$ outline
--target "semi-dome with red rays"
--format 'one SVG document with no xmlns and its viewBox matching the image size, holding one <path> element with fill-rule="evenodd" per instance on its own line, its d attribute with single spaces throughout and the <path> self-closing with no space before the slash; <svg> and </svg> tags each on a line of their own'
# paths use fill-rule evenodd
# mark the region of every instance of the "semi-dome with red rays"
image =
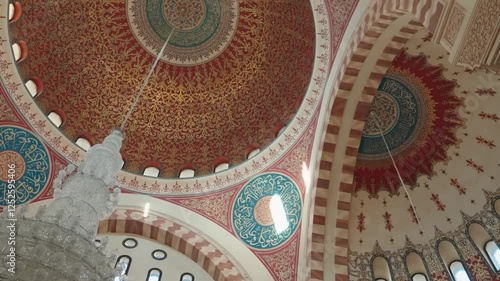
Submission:
<svg viewBox="0 0 500 281">
<path fill-rule="evenodd" d="M 44 91 L 35 100 L 46 114 L 55 109 L 65 113 L 66 120 L 60 128 L 69 139 L 75 140 L 84 133 L 100 143 L 112 127 L 119 126 L 134 99 L 163 43 L 172 34 L 167 48 L 151 78 L 125 129 L 126 138 L 123 149 L 127 160 L 124 169 L 141 174 L 148 163 L 156 163 L 160 168 L 160 177 L 177 177 L 181 166 L 195 167 L 196 176 L 213 172 L 216 159 L 227 158 L 232 166 L 245 160 L 245 149 L 251 145 L 263 148 L 273 140 L 275 125 L 288 122 L 295 113 L 297 101 L 305 92 L 309 84 L 314 60 L 314 20 L 309 1 L 238 1 L 234 0 L 146 1 L 122 0 L 92 1 L 55 1 L 25 0 L 23 4 L 23 15 L 10 30 L 13 40 L 25 40 L 29 46 L 29 55 L 18 67 L 23 78 L 39 77 L 43 81 Z"/>
<path fill-rule="evenodd" d="M 458 111 L 463 101 L 453 93 L 457 82 L 448 80 L 443 75 L 443 67 L 429 65 L 425 55 L 411 56 L 404 49 L 394 59 L 391 66 L 383 79 L 373 100 L 360 143 L 358 160 L 355 170 L 355 191 L 364 190 L 376 197 L 379 191 L 384 190 L 392 194 L 397 194 L 401 185 L 398 175 L 386 146 L 385 139 L 405 184 L 414 188 L 418 176 L 423 175 L 431 176 L 434 172 L 434 164 L 447 160 L 447 149 L 451 146 L 459 144 L 456 135 L 456 129 L 464 124 L 459 116 Z"/>
</svg>

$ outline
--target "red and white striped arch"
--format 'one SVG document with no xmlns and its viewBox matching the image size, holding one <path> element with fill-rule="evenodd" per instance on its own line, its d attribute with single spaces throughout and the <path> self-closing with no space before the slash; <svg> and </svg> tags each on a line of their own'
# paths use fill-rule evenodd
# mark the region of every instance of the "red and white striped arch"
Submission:
<svg viewBox="0 0 500 281">
<path fill-rule="evenodd" d="M 412 35 L 424 27 L 433 33 L 437 28 L 441 17 L 446 7 L 445 0 L 377 0 L 372 2 L 362 18 L 350 42 L 331 91 L 334 100 L 324 128 L 325 133 L 316 180 L 316 190 L 312 210 L 313 216 L 311 240 L 309 242 L 309 280 L 315 281 L 326 280 L 348 280 L 348 224 L 354 172 L 360 142 L 365 121 L 373 98 L 381 81 L 393 59 Z M 363 68 L 368 66 L 366 62 L 369 56 L 374 56 L 371 50 L 384 32 L 393 33 L 371 67 L 367 78 L 358 79 Z M 361 87 L 353 87 L 357 83 L 362 83 Z M 357 89 L 358 95 L 352 91 Z"/>
</svg>

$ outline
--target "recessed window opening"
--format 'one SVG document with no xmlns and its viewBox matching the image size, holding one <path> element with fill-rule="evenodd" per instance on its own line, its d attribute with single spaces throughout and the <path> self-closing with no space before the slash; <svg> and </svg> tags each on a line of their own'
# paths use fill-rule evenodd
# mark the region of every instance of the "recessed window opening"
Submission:
<svg viewBox="0 0 500 281">
<path fill-rule="evenodd" d="M 156 260 L 163 260 L 167 257 L 167 253 L 165 251 L 161 250 L 156 250 L 152 252 L 152 257 Z"/>
<path fill-rule="evenodd" d="M 117 261 L 115 265 L 115 268 L 117 268 L 120 266 L 122 267 L 121 274 L 128 274 L 128 272 L 130 268 L 132 260 L 131 257 L 127 256 L 120 256 Z M 115 277 L 115 280 L 113 281 L 118 281 L 122 280 L 118 277 Z"/>
<path fill-rule="evenodd" d="M 283 126 L 278 132 L 278 137 L 280 135 L 285 131 L 286 127 L 287 126 Z"/>
<path fill-rule="evenodd" d="M 193 275 L 189 273 L 185 273 L 181 275 L 180 281 L 194 281 L 195 279 Z"/>
<path fill-rule="evenodd" d="M 160 269 L 154 268 L 155 269 L 151 269 L 148 273 L 148 276 L 146 281 L 161 281 L 161 279 L 162 273 Z"/>
<path fill-rule="evenodd" d="M 495 271 L 500 271 L 500 250 L 498 246 L 495 241 L 491 240 L 492 241 L 487 242 L 485 246 L 485 250 L 494 267 Z"/>
<path fill-rule="evenodd" d="M 151 177 L 158 177 L 160 172 L 160 170 L 158 168 L 154 167 L 146 167 L 144 170 L 143 175 Z"/>
<path fill-rule="evenodd" d="M 185 169 L 180 172 L 179 178 L 191 178 L 195 176 L 195 171 L 192 169 Z"/>
<path fill-rule="evenodd" d="M 450 271 L 454 280 L 455 281 L 470 281 L 470 279 L 468 275 L 465 270 L 464 266 L 463 266 L 462 262 L 459 261 L 455 261 L 450 264 Z"/>
<path fill-rule="evenodd" d="M 13 3 L 10 3 L 9 6 L 9 14 L 8 18 L 10 22 L 14 17 L 15 11 L 15 7 Z"/>
<path fill-rule="evenodd" d="M 21 47 L 18 43 L 14 43 L 12 46 L 13 53 L 15 61 L 19 61 L 21 58 L 21 51 L 22 53 Z"/>
<path fill-rule="evenodd" d="M 218 165 L 215 168 L 215 173 L 217 173 L 228 169 L 229 167 L 229 163 L 222 163 Z"/>
<path fill-rule="evenodd" d="M 388 262 L 385 258 L 381 256 L 378 256 L 373 259 L 372 263 L 372 267 L 375 280 L 378 280 L 391 281 L 390 267 L 389 266 Z"/>
<path fill-rule="evenodd" d="M 37 77 L 34 77 L 29 80 L 25 82 L 25 86 L 28 91 L 32 97 L 35 97 L 41 94 L 43 90 L 43 84 L 41 79 Z"/>
<path fill-rule="evenodd" d="M 37 86 L 33 80 L 28 80 L 25 84 L 26 87 L 32 97 L 35 97 L 38 93 L 38 91 Z"/>
<path fill-rule="evenodd" d="M 27 45 L 25 41 L 20 41 L 18 42 L 13 44 L 12 47 L 13 55 L 16 62 L 18 62 L 18 63 L 22 61 L 26 58 L 28 54 L 28 50 Z"/>
<path fill-rule="evenodd" d="M 51 111 L 53 112 L 49 113 L 48 118 L 56 127 L 60 127 L 62 125 L 63 121 L 62 117 L 56 112 L 55 111 Z"/>
<path fill-rule="evenodd" d="M 227 158 L 223 157 L 218 157 L 214 162 L 214 172 L 216 173 L 229 169 L 229 161 Z"/>
<path fill-rule="evenodd" d="M 89 140 L 83 137 L 80 137 L 76 140 L 76 144 L 83 149 L 83 150 L 88 151 L 91 147 L 92 146 Z"/>
<path fill-rule="evenodd" d="M 412 281 L 427 281 L 427 277 L 423 274 L 419 273 L 420 274 L 416 274 L 412 277 Z"/>
<path fill-rule="evenodd" d="M 407 254 L 406 259 L 406 263 L 408 271 L 411 276 L 413 281 L 427 281 L 427 274 L 426 276 L 427 271 L 421 255 L 414 251 L 412 251 Z"/>
<path fill-rule="evenodd" d="M 20 18 L 22 10 L 22 8 L 21 3 L 16 1 L 17 2 L 10 3 L 8 9 L 8 15 L 9 23 L 12 23 L 16 21 Z"/>
</svg>

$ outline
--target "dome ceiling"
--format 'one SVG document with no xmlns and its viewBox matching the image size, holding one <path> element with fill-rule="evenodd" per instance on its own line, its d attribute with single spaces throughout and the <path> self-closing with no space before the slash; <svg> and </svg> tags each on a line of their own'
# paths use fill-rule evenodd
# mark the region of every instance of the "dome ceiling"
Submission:
<svg viewBox="0 0 500 281">
<path fill-rule="evenodd" d="M 162 177 L 176 177 L 181 166 L 192 163 L 198 175 L 210 173 L 217 158 L 226 157 L 233 166 L 245 160 L 245 149 L 250 145 L 263 148 L 272 141 L 276 125 L 288 122 L 295 112 L 297 102 L 308 87 L 314 59 L 314 21 L 309 1 L 248 1 L 240 2 L 232 0 L 212 1 L 155 1 L 105 1 L 52 2 L 30 0 L 23 2 L 23 15 L 10 29 L 13 40 L 23 40 L 28 43 L 29 55 L 19 66 L 20 73 L 26 80 L 38 76 L 43 82 L 44 90 L 36 99 L 39 106 L 47 113 L 58 107 L 67 117 L 61 129 L 69 139 L 75 140 L 83 134 L 91 136 L 99 143 L 112 128 L 119 126 L 143 82 L 163 42 L 172 32 L 170 43 L 147 86 L 125 129 L 126 137 L 123 149 L 127 159 L 124 169 L 141 174 L 147 162 L 159 163 Z"/>
</svg>

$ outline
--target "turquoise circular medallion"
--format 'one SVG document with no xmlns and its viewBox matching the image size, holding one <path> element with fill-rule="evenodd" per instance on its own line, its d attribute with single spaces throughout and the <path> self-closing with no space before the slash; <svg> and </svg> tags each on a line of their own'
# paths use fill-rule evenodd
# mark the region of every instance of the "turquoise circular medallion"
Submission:
<svg viewBox="0 0 500 281">
<path fill-rule="evenodd" d="M 40 140 L 29 131 L 16 127 L 9 127 L 5 126 L 0 128 L 0 206 L 4 206 L 11 205 L 13 199 L 16 205 L 26 203 L 35 198 L 46 186 L 48 182 L 50 174 L 50 159 L 47 150 Z M 13 184 L 15 192 L 12 192 L 9 184 Z"/>
<path fill-rule="evenodd" d="M 220 1 L 193 0 L 186 0 L 182 1 L 176 0 L 146 0 L 146 13 L 149 24 L 157 36 L 166 41 L 172 30 L 175 32 L 168 43 L 174 46 L 188 48 L 199 46 L 210 39 L 218 29 L 221 18 L 221 5 Z"/>
<path fill-rule="evenodd" d="M 169 37 L 168 47 L 160 59 L 170 64 L 181 65 L 198 65 L 210 61 L 219 55 L 227 48 L 236 32 L 239 14 L 239 1 L 235 0 L 150 0 L 143 1 L 136 0 L 127 0 L 127 16 L 130 28 L 135 37 L 145 50 L 156 56 Z"/>
<path fill-rule="evenodd" d="M 238 237 L 251 248 L 262 250 L 271 249 L 279 246 L 286 242 L 296 231 L 301 220 L 302 204 L 302 199 L 300 191 L 296 184 L 288 177 L 282 174 L 272 173 L 267 174 L 263 174 L 253 179 L 245 185 L 239 193 L 234 203 L 232 214 L 232 221 L 234 229 Z"/>
<path fill-rule="evenodd" d="M 414 145 L 425 124 L 425 102 L 422 95 L 416 85 L 404 77 L 397 74 L 387 74 L 383 79 L 372 102 L 369 115 L 366 121 L 359 148 L 359 153 L 358 157 L 363 160 L 374 161 L 384 160 L 390 158 L 382 135 L 386 138 L 387 144 L 393 155 L 397 155 L 411 146 Z"/>
</svg>

